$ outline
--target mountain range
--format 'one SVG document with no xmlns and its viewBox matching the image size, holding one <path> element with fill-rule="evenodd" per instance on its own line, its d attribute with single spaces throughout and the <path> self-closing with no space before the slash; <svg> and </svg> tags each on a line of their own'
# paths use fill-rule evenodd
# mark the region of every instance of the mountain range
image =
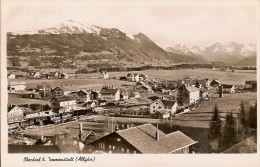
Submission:
<svg viewBox="0 0 260 167">
<path fill-rule="evenodd" d="M 252 43 L 248 44 L 241 44 L 234 42 L 222 43 L 224 42 L 217 42 L 207 47 L 197 46 L 195 46 L 189 47 L 183 44 L 177 44 L 170 47 L 167 47 L 160 45 L 165 51 L 175 53 L 189 55 L 197 55 L 202 56 L 208 61 L 222 61 L 228 63 L 232 63 L 236 64 L 243 65 L 243 60 L 248 61 L 244 64 L 247 65 L 256 65 L 256 45 Z M 248 60 L 252 61 L 250 64 Z"/>
<path fill-rule="evenodd" d="M 41 68 L 54 67 L 69 67 L 73 68 L 96 67 L 131 67 L 149 65 L 159 65 L 168 66 L 180 63 L 198 63 L 218 60 L 225 61 L 230 63 L 243 65 L 243 59 L 247 59 L 247 64 L 254 65 L 256 62 L 249 62 L 257 59 L 251 58 L 256 56 L 256 46 L 253 44 L 240 44 L 233 42 L 226 44 L 216 43 L 208 47 L 200 47 L 198 46 L 188 47 L 182 44 L 174 45 L 170 47 L 163 47 L 157 44 L 150 39 L 143 33 L 139 33 L 135 35 L 129 35 L 115 28 L 102 28 L 98 26 L 78 22 L 71 20 L 67 20 L 54 27 L 50 28 L 33 31 L 17 32 L 9 32 L 7 35 L 7 46 L 8 66 L 29 66 Z"/>
</svg>

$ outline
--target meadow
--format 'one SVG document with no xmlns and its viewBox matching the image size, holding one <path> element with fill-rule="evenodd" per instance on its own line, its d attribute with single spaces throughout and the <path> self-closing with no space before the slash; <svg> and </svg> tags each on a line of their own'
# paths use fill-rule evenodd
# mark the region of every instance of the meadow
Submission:
<svg viewBox="0 0 260 167">
<path fill-rule="evenodd" d="M 185 78 L 187 76 L 197 76 L 198 78 L 203 79 L 207 78 L 211 80 L 216 79 L 223 83 L 228 84 L 243 84 L 247 80 L 256 80 L 256 74 L 254 70 L 236 70 L 234 73 L 230 71 L 224 71 L 209 69 L 184 69 L 182 70 L 154 70 L 136 71 L 136 73 L 140 73 L 148 75 L 149 79 L 153 79 L 155 78 L 167 80 L 177 80 Z M 109 77 L 117 77 L 125 75 L 126 75 L 130 72 L 112 72 L 108 74 L 111 76 Z"/>
<path fill-rule="evenodd" d="M 185 69 L 181 70 L 153 70 L 135 71 L 131 71 L 135 73 L 144 74 L 148 75 L 148 79 L 152 79 L 156 78 L 166 80 L 179 80 L 184 78 L 188 76 L 197 76 L 197 78 L 202 79 L 207 78 L 211 80 L 216 79 L 222 83 L 229 84 L 244 84 L 246 80 L 256 80 L 256 74 L 254 70 L 236 70 L 234 73 L 230 71 L 222 71 L 210 69 Z M 99 73 L 90 73 L 88 74 L 71 74 L 69 79 L 59 79 L 51 80 L 45 79 L 35 80 L 29 79 L 25 80 L 27 87 L 33 87 L 44 82 L 48 83 L 52 87 L 64 85 L 85 85 L 94 84 L 111 85 L 115 85 L 113 86 L 118 87 L 124 84 L 132 84 L 128 82 L 115 79 L 104 80 L 98 79 Z M 117 78 L 120 76 L 126 76 L 129 72 L 109 72 L 109 78 Z M 9 81 L 21 81 L 19 78 L 19 80 L 15 79 Z"/>
</svg>

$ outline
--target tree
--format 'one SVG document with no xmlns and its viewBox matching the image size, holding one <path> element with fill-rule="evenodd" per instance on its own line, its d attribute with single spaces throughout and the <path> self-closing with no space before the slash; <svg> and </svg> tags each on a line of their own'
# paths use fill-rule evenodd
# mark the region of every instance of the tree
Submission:
<svg viewBox="0 0 260 167">
<path fill-rule="evenodd" d="M 43 111 L 50 110 L 52 108 L 47 104 L 45 105 L 43 105 L 42 108 Z"/>
<path fill-rule="evenodd" d="M 208 134 L 209 139 L 213 139 L 218 138 L 221 136 L 221 121 L 218 107 L 217 106 L 216 104 L 213 109 L 213 112 L 212 117 L 210 123 L 209 132 L 209 136 Z"/>
<path fill-rule="evenodd" d="M 178 102 L 179 102 L 183 105 L 187 104 L 188 102 L 187 97 L 189 97 L 189 94 L 187 93 L 186 86 L 183 84 L 178 90 L 178 95 L 177 96 Z"/>
<path fill-rule="evenodd" d="M 196 81 L 196 83 L 195 87 L 200 88 L 200 86 L 199 81 Z"/>
<path fill-rule="evenodd" d="M 248 120 L 247 119 L 248 125 L 249 127 L 255 129 L 257 128 L 257 103 L 256 101 L 255 105 L 250 107 L 249 111 Z"/>
<path fill-rule="evenodd" d="M 47 94 L 50 89 L 50 85 L 45 82 L 42 82 L 39 86 L 38 84 L 38 88 L 42 89 L 43 91 L 41 94 L 42 98 L 46 97 Z"/>
<path fill-rule="evenodd" d="M 241 124 L 245 127 L 247 126 L 245 112 L 245 108 L 243 100 L 240 105 L 240 112 L 239 116 Z"/>
<path fill-rule="evenodd" d="M 231 112 L 232 113 L 227 113 L 226 116 L 224 131 L 223 138 L 223 146 L 225 147 L 229 146 L 233 144 L 237 141 L 237 136 L 236 127 L 235 118 L 233 117 L 233 113 Z"/>
</svg>

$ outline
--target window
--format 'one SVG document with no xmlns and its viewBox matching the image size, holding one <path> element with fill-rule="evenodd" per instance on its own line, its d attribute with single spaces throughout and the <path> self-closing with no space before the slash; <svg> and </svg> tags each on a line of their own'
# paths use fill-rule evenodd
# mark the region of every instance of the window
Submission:
<svg viewBox="0 0 260 167">
<path fill-rule="evenodd" d="M 99 148 L 105 148 L 105 144 L 103 143 L 99 143 Z"/>
<path fill-rule="evenodd" d="M 129 153 L 129 149 L 126 149 L 127 153 Z"/>
<path fill-rule="evenodd" d="M 124 148 L 121 148 L 121 151 L 124 152 Z"/>
<path fill-rule="evenodd" d="M 183 153 L 189 153 L 189 148 L 187 147 L 183 149 Z"/>
<path fill-rule="evenodd" d="M 117 138 L 117 141 L 121 141 L 121 138 Z"/>
<path fill-rule="evenodd" d="M 114 149 L 112 150 L 115 150 L 115 146 L 111 147 Z"/>
<path fill-rule="evenodd" d="M 118 151 L 121 151 L 120 147 L 118 147 Z"/>
<path fill-rule="evenodd" d="M 135 154 L 136 154 L 136 151 L 132 152 Z"/>
<path fill-rule="evenodd" d="M 109 147 L 110 150 L 112 148 L 110 144 Z"/>
</svg>

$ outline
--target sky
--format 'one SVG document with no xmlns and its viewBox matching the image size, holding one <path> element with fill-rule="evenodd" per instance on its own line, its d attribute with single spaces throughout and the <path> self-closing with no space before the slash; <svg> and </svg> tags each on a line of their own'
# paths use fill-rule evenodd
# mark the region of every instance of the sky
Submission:
<svg viewBox="0 0 260 167">
<path fill-rule="evenodd" d="M 13 32 L 35 30 L 53 27 L 65 20 L 73 20 L 90 24 L 106 28 L 117 28 L 125 33 L 133 35 L 142 32 L 155 42 L 165 46 L 170 46 L 181 43 L 190 46 L 208 46 L 217 42 L 227 42 L 232 41 L 240 43 L 256 43 L 256 40 L 259 18 L 257 18 L 258 10 L 256 1 L 231 0 L 225 1 L 209 1 L 205 0 L 189 1 L 151 1 L 154 3 L 147 3 L 147 1 L 111 1 L 109 2 L 104 0 L 96 1 L 82 1 L 78 0 L 74 1 L 43 1 L 38 0 L 32 1 L 27 0 L 23 1 L 17 0 L 5 1 L 3 10 L 4 16 L 3 21 L 7 32 Z"/>
</svg>

